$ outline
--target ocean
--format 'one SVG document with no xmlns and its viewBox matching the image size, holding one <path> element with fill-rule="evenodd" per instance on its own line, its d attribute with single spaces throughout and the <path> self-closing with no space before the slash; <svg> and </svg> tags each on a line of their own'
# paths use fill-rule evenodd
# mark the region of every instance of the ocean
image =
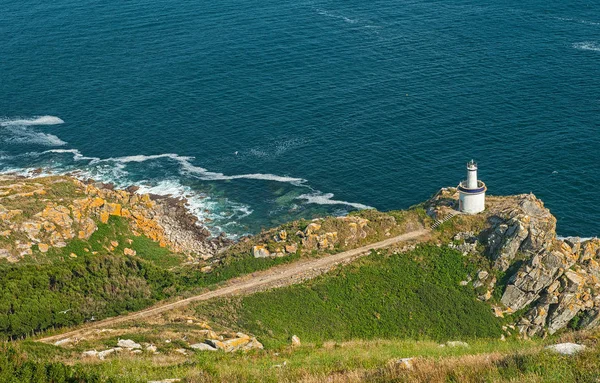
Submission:
<svg viewBox="0 0 600 383">
<path fill-rule="evenodd" d="M 534 192 L 558 218 L 558 235 L 586 237 L 600 235 L 600 3 L 596 1 L 460 1 L 259 0 L 206 2 L 185 0 L 109 1 L 85 0 L 3 1 L 0 15 L 0 171 L 25 173 L 39 167 L 48 172 L 75 174 L 123 186 L 139 183 L 146 192 L 186 196 L 194 213 L 215 233 L 224 231 L 233 237 L 250 233 L 293 219 L 338 214 L 369 207 L 385 210 L 403 209 L 427 199 L 441 187 L 457 185 L 466 175 L 466 161 L 478 161 L 480 178 L 488 184 L 489 194 L 502 195 Z"/>
</svg>

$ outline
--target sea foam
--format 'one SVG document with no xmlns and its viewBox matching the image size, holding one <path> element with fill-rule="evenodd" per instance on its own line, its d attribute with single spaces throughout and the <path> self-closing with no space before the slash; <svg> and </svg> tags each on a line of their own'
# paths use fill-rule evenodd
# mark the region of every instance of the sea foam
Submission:
<svg viewBox="0 0 600 383">
<path fill-rule="evenodd" d="M 53 116 L 38 116 L 31 118 L 25 119 L 21 118 L 11 119 L 6 119 L 0 120 L 0 126 L 6 127 L 9 126 L 25 126 L 48 125 L 54 125 L 63 124 L 64 122 L 63 120 L 57 117 Z"/>
<path fill-rule="evenodd" d="M 322 205 L 344 205 L 353 207 L 360 210 L 367 209 L 372 209 L 372 207 L 363 204 L 344 201 L 338 200 L 333 200 L 334 194 L 330 193 L 322 193 L 317 192 L 309 194 L 304 194 L 297 197 L 297 199 L 302 199 L 307 201 L 307 203 L 312 203 Z"/>
<path fill-rule="evenodd" d="M 45 146 L 63 146 L 68 144 L 55 135 L 52 134 L 34 131 L 28 129 L 24 126 L 14 125 L 5 125 L 6 128 L 3 132 L 3 136 L 7 136 L 2 139 L 6 142 L 16 144 L 31 144 Z"/>
<path fill-rule="evenodd" d="M 62 146 L 67 144 L 62 140 L 55 135 L 28 129 L 29 126 L 48 125 L 56 125 L 64 123 L 63 119 L 53 116 L 38 116 L 29 118 L 0 119 L 0 127 L 4 128 L 2 131 L 2 141 L 13 144 L 31 144 L 45 146 Z"/>
<path fill-rule="evenodd" d="M 581 42 L 573 43 L 573 48 L 581 50 L 594 51 L 600 52 L 600 44 L 591 41 L 587 41 L 585 42 Z"/>
</svg>

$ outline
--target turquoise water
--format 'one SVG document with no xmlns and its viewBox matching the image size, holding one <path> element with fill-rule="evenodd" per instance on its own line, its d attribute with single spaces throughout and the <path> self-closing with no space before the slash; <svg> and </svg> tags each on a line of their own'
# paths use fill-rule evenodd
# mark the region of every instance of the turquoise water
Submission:
<svg viewBox="0 0 600 383">
<path fill-rule="evenodd" d="M 195 212 L 215 230 L 241 235 L 294 218 L 345 212 L 369 206 L 385 210 L 405 208 L 427 198 L 443 186 L 453 186 L 465 177 L 465 162 L 475 158 L 491 194 L 536 193 L 557 216 L 559 235 L 591 236 L 600 234 L 600 153 L 600 3 L 596 1 L 388 1 L 282 1 L 262 0 L 203 2 L 183 0 L 159 1 L 127 1 L 58 0 L 53 2 L 31 1 L 3 1 L 0 18 L 0 170 L 25 170 L 41 167 L 57 172 L 77 171 L 82 176 L 123 184 L 142 183 L 146 191 L 187 195 Z"/>
</svg>

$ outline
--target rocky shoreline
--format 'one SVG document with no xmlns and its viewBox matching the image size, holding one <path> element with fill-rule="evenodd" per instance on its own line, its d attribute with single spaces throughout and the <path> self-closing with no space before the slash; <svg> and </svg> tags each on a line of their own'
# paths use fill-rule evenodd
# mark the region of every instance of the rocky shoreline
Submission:
<svg viewBox="0 0 600 383">
<path fill-rule="evenodd" d="M 64 248 L 70 240 L 77 238 L 87 240 L 98 229 L 97 222 L 106 223 L 111 216 L 121 217 L 129 221 L 135 235 L 145 235 L 154 241 L 174 252 L 186 254 L 190 261 L 207 260 L 212 258 L 223 248 L 232 243 L 223 235 L 213 238 L 209 231 L 199 223 L 197 218 L 186 209 L 186 199 L 146 194 L 137 194 L 138 188 L 134 186 L 123 190 L 115 189 L 114 185 L 88 180 L 83 181 L 69 176 L 28 177 L 6 174 L 0 177 L 0 239 L 0 258 L 4 258 L 11 262 L 17 262 L 24 257 L 33 254 L 34 249 L 44 254 L 52 248 Z"/>
</svg>

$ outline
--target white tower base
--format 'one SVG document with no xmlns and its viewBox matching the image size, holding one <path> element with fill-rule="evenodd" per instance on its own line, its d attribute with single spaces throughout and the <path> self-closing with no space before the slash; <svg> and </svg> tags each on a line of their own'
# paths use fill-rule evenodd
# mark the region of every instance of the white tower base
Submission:
<svg viewBox="0 0 600 383">
<path fill-rule="evenodd" d="M 459 210 L 467 214 L 476 214 L 485 211 L 485 191 L 478 194 L 465 193 L 459 190 Z"/>
</svg>

